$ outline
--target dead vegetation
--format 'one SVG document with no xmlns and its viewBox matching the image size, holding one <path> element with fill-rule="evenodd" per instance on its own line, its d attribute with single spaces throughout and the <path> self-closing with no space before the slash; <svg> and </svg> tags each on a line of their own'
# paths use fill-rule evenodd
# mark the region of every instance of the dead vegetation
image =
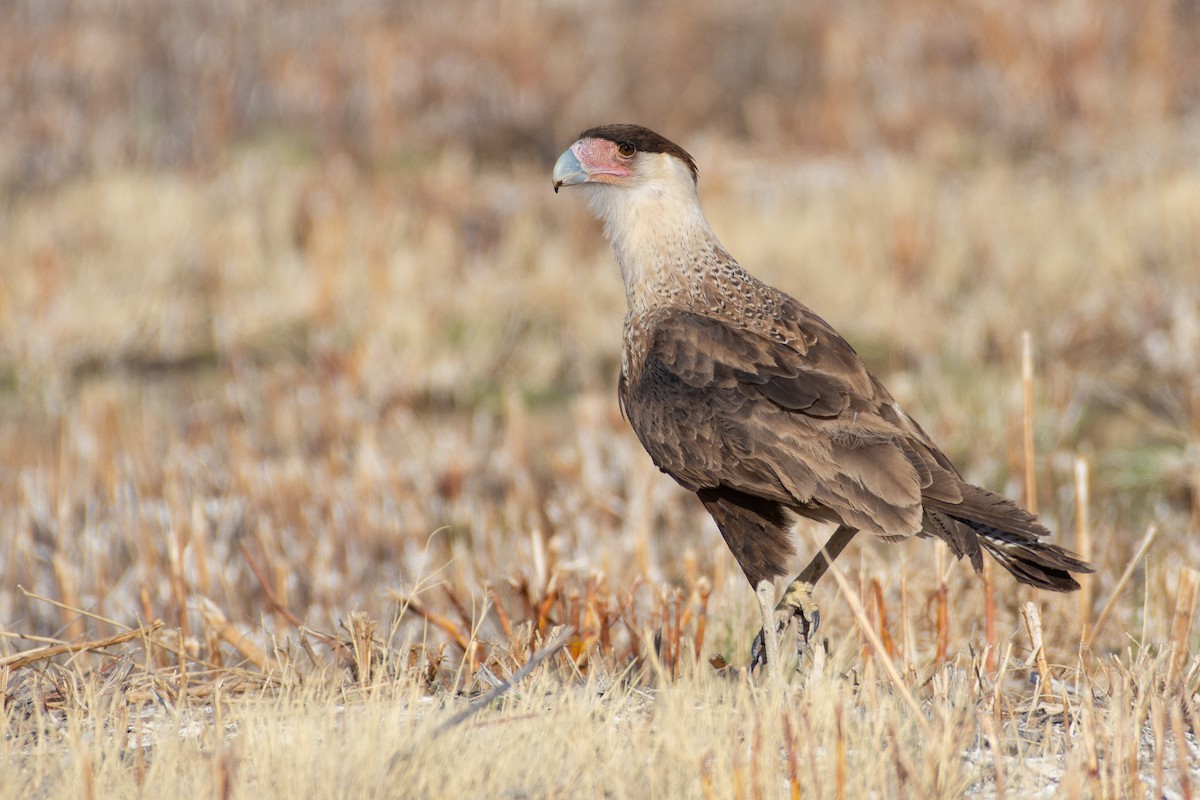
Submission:
<svg viewBox="0 0 1200 800">
<path fill-rule="evenodd" d="M 5 7 L 1 102 L 10 131 L 0 150 L 0 551 L 0 797 L 245 796 L 986 796 L 1190 797 L 1199 778 L 1196 602 L 1200 545 L 1200 162 L 1194 10 L 1184 3 L 1117 8 L 887 4 L 682 14 L 673 2 L 636 12 L 628 37 L 576 4 L 501 3 L 485 25 L 457 4 L 233 4 L 225 14 L 196 3 L 15 3 Z M 979 578 L 933 543 L 852 546 L 818 591 L 827 641 L 782 688 L 742 676 L 755 618 L 751 593 L 701 507 L 652 467 L 617 412 L 613 387 L 624 301 L 612 260 L 585 210 L 549 192 L 548 161 L 584 125 L 629 116 L 671 132 L 699 157 L 705 207 L 722 239 L 747 267 L 810 304 L 843 331 L 970 479 L 1035 503 L 1062 543 L 1090 553 L 1099 569 L 1073 597 L 1029 593 L 995 570 Z M 633 78 L 669 68 L 724 76 L 677 90 Z M 609 82 L 590 79 L 615 42 L 622 71 Z"/>
</svg>

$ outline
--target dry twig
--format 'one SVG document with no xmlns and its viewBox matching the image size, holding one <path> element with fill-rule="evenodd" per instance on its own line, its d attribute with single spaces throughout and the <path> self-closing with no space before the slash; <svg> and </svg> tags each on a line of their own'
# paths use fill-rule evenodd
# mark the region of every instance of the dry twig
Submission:
<svg viewBox="0 0 1200 800">
<path fill-rule="evenodd" d="M 8 656 L 0 660 L 0 668 L 19 669 L 34 663 L 68 653 L 90 652 L 148 636 L 164 625 L 160 619 L 151 623 L 126 632 L 102 639 L 48 646 Z"/>
</svg>

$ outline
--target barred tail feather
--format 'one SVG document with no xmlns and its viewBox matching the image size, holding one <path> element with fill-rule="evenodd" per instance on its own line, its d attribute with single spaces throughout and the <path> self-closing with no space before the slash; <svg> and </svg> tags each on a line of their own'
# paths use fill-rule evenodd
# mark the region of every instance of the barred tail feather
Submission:
<svg viewBox="0 0 1200 800">
<path fill-rule="evenodd" d="M 1059 546 L 1043 542 L 1035 538 L 1018 537 L 987 525 L 968 522 L 979 535 L 980 543 L 995 559 L 1019 581 L 1040 589 L 1062 592 L 1073 591 L 1081 588 L 1072 573 L 1090 573 L 1094 571 L 1093 567 L 1072 552 Z"/>
<path fill-rule="evenodd" d="M 1042 541 L 1051 534 L 1035 516 L 1008 499 L 987 490 L 964 483 L 960 486 L 963 500 L 958 504 L 925 498 L 925 532 L 947 541 L 958 556 L 969 555 L 976 569 L 980 569 L 979 551 L 980 545 L 1020 582 L 1045 590 L 1064 592 L 1078 590 L 1079 585 L 1072 573 L 1092 573 L 1095 569 L 1070 550 Z"/>
</svg>

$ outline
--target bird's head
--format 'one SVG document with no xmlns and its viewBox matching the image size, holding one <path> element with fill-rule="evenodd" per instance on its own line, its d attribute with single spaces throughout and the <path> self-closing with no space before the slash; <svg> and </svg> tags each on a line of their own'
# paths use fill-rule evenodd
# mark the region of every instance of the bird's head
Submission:
<svg viewBox="0 0 1200 800">
<path fill-rule="evenodd" d="M 555 191 L 564 186 L 582 185 L 596 214 L 604 221 L 606 233 L 617 248 L 627 237 L 648 226 L 692 222 L 701 218 L 697 193 L 697 168 L 694 159 L 680 146 L 644 127 L 631 124 L 609 124 L 587 130 L 558 158 L 553 170 L 553 183 Z"/>
<path fill-rule="evenodd" d="M 694 159 L 682 148 L 659 134 L 641 126 L 630 124 L 610 124 L 586 130 L 558 159 L 553 170 L 554 189 L 556 193 L 560 187 L 581 184 L 602 185 L 633 188 L 655 182 L 688 180 L 694 188 L 698 173 Z"/>
</svg>

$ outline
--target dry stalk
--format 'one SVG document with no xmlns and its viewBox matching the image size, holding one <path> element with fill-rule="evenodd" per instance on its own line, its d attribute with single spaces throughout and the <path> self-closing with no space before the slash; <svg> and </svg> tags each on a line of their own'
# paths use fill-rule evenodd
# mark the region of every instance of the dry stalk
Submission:
<svg viewBox="0 0 1200 800">
<path fill-rule="evenodd" d="M 358 611 L 350 613 L 350 622 L 351 648 L 353 655 L 353 664 L 357 681 L 360 687 L 369 686 L 375 676 L 374 664 L 375 666 L 376 635 L 378 628 L 378 622 L 366 614 Z"/>
<path fill-rule="evenodd" d="M 1167 680 L 1172 685 L 1178 672 L 1188 657 L 1190 636 L 1194 620 L 1198 585 L 1200 585 L 1200 572 L 1186 567 L 1180 569 L 1175 607 L 1170 630 L 1170 638 L 1174 651 L 1169 662 Z"/>
<path fill-rule="evenodd" d="M 156 620 L 148 625 L 107 638 L 49 646 L 11 655 L 0 660 L 0 668 L 15 670 L 64 654 L 94 651 L 146 637 L 161 628 L 163 624 L 161 620 Z"/>
<path fill-rule="evenodd" d="M 456 645 L 465 653 L 469 646 L 469 636 L 462 631 L 456 624 L 447 618 L 429 609 L 414 595 L 406 595 L 393 590 L 390 593 L 394 600 L 404 609 L 416 614 L 428 622 L 449 635 Z"/>
<path fill-rule="evenodd" d="M 697 581 L 695 590 L 698 598 L 697 609 L 697 617 L 695 639 L 695 656 L 698 664 L 702 656 L 706 632 L 709 600 L 712 590 L 712 582 L 705 576 L 701 576 Z"/>
<path fill-rule="evenodd" d="M 731 755 L 732 788 L 734 800 L 744 800 L 745 796 L 745 791 L 742 764 L 741 766 L 740 748 L 734 748 Z"/>
<path fill-rule="evenodd" d="M 1003 772 L 1003 755 L 1001 737 L 1002 728 L 997 714 L 990 717 L 982 717 L 981 720 L 985 735 L 989 738 L 993 765 L 995 792 L 997 800 L 1005 800 L 1005 778 Z"/>
<path fill-rule="evenodd" d="M 903 655 L 906 671 L 911 673 L 915 657 L 916 649 L 910 614 L 910 609 L 907 576 L 902 573 L 900 580 L 901 618 L 901 634 L 903 645 Z"/>
<path fill-rule="evenodd" d="M 1036 605 L 1030 601 L 1023 606 L 1022 614 L 1033 651 L 1028 662 L 1029 665 L 1036 665 L 1039 676 L 1039 694 L 1048 698 L 1053 698 L 1052 678 L 1044 647 L 1040 614 Z"/>
<path fill-rule="evenodd" d="M 273 593 L 276 602 L 271 602 L 276 631 L 284 631 L 289 623 L 295 627 L 293 621 L 296 617 L 289 612 L 285 613 L 289 606 L 288 578 L 290 571 L 286 563 L 280 559 L 271 564 L 271 574 L 274 586 Z"/>
<path fill-rule="evenodd" d="M 489 584 L 486 588 L 486 592 L 494 610 L 499 624 L 507 640 L 512 640 L 512 623 L 511 618 L 504 606 L 498 592 L 495 587 Z"/>
<path fill-rule="evenodd" d="M 100 615 L 77 606 L 73 606 L 63 602 L 29 591 L 22 586 L 17 586 L 18 590 L 27 598 L 59 608 L 72 614 L 98 621 L 117 628 L 128 628 L 128 626 L 107 617 Z"/>
<path fill-rule="evenodd" d="M 140 793 L 144 786 L 146 778 L 147 766 L 143 740 L 143 725 L 139 723 L 133 726 L 134 741 L 133 745 L 134 767 L 134 776 L 135 784 L 138 788 Z"/>
<path fill-rule="evenodd" d="M 613 648 L 612 637 L 612 624 L 617 617 L 610 612 L 613 602 L 606 578 L 603 573 L 595 573 L 589 581 L 589 603 L 597 622 L 597 640 L 601 653 L 610 654 Z"/>
<path fill-rule="evenodd" d="M 857 582 L 858 592 L 858 599 L 865 612 L 868 626 L 874 631 L 875 625 L 872 613 L 874 604 L 869 601 L 869 591 L 865 561 L 861 554 L 858 563 L 858 578 Z M 870 646 L 863 630 L 859 629 L 856 634 L 858 638 L 860 657 L 864 664 L 869 663 L 871 652 Z"/>
<path fill-rule="evenodd" d="M 944 580 L 940 580 L 934 597 L 936 605 L 936 652 L 935 659 L 938 664 L 943 663 L 947 657 L 949 642 L 949 613 L 948 590 Z"/>
<path fill-rule="evenodd" d="M 754 730 L 752 741 L 750 768 L 751 794 L 755 800 L 761 800 L 762 796 L 761 756 L 762 750 L 762 727 L 761 718 L 755 714 L 753 718 Z"/>
<path fill-rule="evenodd" d="M 463 630 L 471 630 L 475 624 L 472 613 L 467 608 L 449 582 L 445 582 L 441 584 L 444 595 L 446 596 L 458 617 Z"/>
<path fill-rule="evenodd" d="M 1152 607 L 1151 582 L 1148 578 L 1142 582 L 1143 590 L 1141 622 L 1141 628 L 1140 635 L 1138 640 L 1143 643 L 1149 641 L 1149 636 L 1148 634 Z"/>
<path fill-rule="evenodd" d="M 1094 702 L 1094 698 L 1091 692 L 1084 692 L 1081 710 L 1082 721 L 1080 727 L 1082 732 L 1084 751 L 1086 755 L 1086 761 L 1088 784 L 1092 796 L 1099 796 L 1100 780 L 1099 743 L 1097 739 L 1095 721 L 1097 717 Z"/>
<path fill-rule="evenodd" d="M 532 619 L 534 616 L 534 610 L 535 606 L 533 598 L 531 584 L 527 575 L 523 574 L 518 578 L 508 578 L 509 585 L 510 585 L 522 602 L 522 614 L 524 619 Z"/>
<path fill-rule="evenodd" d="M 642 639 L 639 633 L 642 629 L 638 617 L 637 605 L 634 601 L 633 590 L 622 594 L 619 600 L 619 616 L 629 631 L 633 634 L 630 638 L 630 647 L 628 655 L 631 661 L 640 663 L 643 658 L 641 643 Z"/>
<path fill-rule="evenodd" d="M 876 612 L 880 638 L 889 657 L 893 658 L 897 657 L 897 650 L 890 634 L 886 607 L 880 582 L 877 577 L 873 577 L 870 582 L 871 590 Z"/>
<path fill-rule="evenodd" d="M 168 659 L 167 653 L 157 646 L 157 641 L 152 637 L 148 637 L 146 645 L 146 667 L 148 672 L 154 671 L 150 668 L 154 665 L 160 668 L 165 667 Z M 139 591 L 139 596 L 144 620 L 157 620 L 153 612 L 148 589 L 143 584 Z"/>
<path fill-rule="evenodd" d="M 193 547 L 197 573 L 197 589 L 201 594 L 206 596 L 211 593 L 211 582 L 207 543 L 210 531 L 208 523 L 201 500 L 197 498 L 192 501 L 190 533 L 190 542 Z"/>
<path fill-rule="evenodd" d="M 1127 747 L 1124 754 L 1125 769 L 1129 779 L 1129 786 L 1128 793 L 1122 792 L 1129 797 L 1146 797 L 1147 793 L 1141 781 L 1139 766 L 1141 751 L 1141 738 L 1140 733 L 1144 722 L 1139 711 L 1131 721 L 1134 723 L 1130 729 L 1124 732 L 1123 740 Z"/>
<path fill-rule="evenodd" d="M 908 796 L 907 786 L 910 772 L 905 765 L 899 748 L 889 748 L 892 752 L 893 767 L 895 771 L 899 788 L 899 796 Z M 899 741 L 900 735 L 896 727 L 894 719 L 889 719 L 887 727 L 892 741 Z"/>
<path fill-rule="evenodd" d="M 821 765 L 818 761 L 818 749 L 813 747 L 807 748 L 809 758 L 808 773 L 813 784 L 813 796 L 818 797 L 824 797 L 820 769 Z M 803 734 L 800 738 L 801 741 L 808 741 L 814 734 L 814 728 L 807 708 L 801 706 L 800 717 L 803 723 Z"/>
<path fill-rule="evenodd" d="M 548 583 L 544 584 L 545 588 L 544 594 L 537 606 L 535 629 L 540 633 L 545 633 L 549 624 L 551 611 L 559 596 L 560 590 L 560 575 L 559 571 L 553 571 L 550 576 Z"/>
<path fill-rule="evenodd" d="M 180 541 L 182 533 L 176 532 L 167 534 L 168 566 L 168 581 L 171 591 L 172 599 L 175 605 L 177 625 L 180 632 L 179 637 L 182 644 L 191 638 L 190 623 L 187 606 L 187 589 L 182 560 L 182 545 Z"/>
<path fill-rule="evenodd" d="M 665 624 L 669 631 L 669 635 L 667 640 L 670 657 L 670 661 L 668 673 L 672 680 L 676 679 L 680 655 L 683 630 L 687 623 L 687 613 L 681 591 L 676 587 L 668 591 L 667 598 L 667 603 L 664 609 L 665 613 Z"/>
<path fill-rule="evenodd" d="M 927 737 L 932 738 L 933 732 L 921 708 L 904 682 L 900 673 L 876 633 L 871 626 L 860 601 L 837 565 L 829 564 L 828 570 L 833 576 L 843 596 L 850 607 L 860 627 L 875 648 L 877 654 L 898 692 L 913 713 L 914 719 Z"/>
<path fill-rule="evenodd" d="M 236 757 L 233 750 L 228 747 L 222 746 L 219 751 L 219 755 L 215 762 L 217 790 L 217 795 L 220 800 L 229 800 L 233 795 L 233 788 L 236 771 Z"/>
<path fill-rule="evenodd" d="M 85 800 L 95 800 L 95 778 L 93 762 L 90 754 L 85 751 L 80 754 L 79 761 L 79 767 L 82 784 L 82 795 Z"/>
<path fill-rule="evenodd" d="M 1069 698 L 1066 683 L 1064 682 L 1060 684 L 1060 692 L 1059 699 L 1062 704 L 1062 726 L 1065 731 L 1070 731 L 1072 722 L 1072 710 L 1069 703 Z M 1069 735 L 1064 741 L 1064 750 L 1069 753 L 1072 745 Z"/>
<path fill-rule="evenodd" d="M 682 590 L 677 587 L 673 590 L 678 603 L 678 627 L 681 632 L 686 630 L 691 623 L 694 614 L 690 600 L 694 595 L 694 590 L 689 596 L 685 603 Z"/>
<path fill-rule="evenodd" d="M 846 793 L 846 744 L 843 726 L 843 709 L 839 704 L 835 709 L 836 744 L 835 748 L 835 797 L 839 800 L 844 800 Z"/>
<path fill-rule="evenodd" d="M 56 637 L 50 637 L 31 634 L 21 634 L 5 631 L 0 631 L 0 638 L 12 639 L 16 639 L 33 642 L 37 642 L 48 645 L 57 645 L 66 643 L 63 639 Z"/>
<path fill-rule="evenodd" d="M 1166 745 L 1164 736 L 1165 732 L 1165 716 L 1160 698 L 1151 696 L 1150 707 L 1150 724 L 1154 745 L 1153 751 L 1154 755 L 1155 797 L 1162 798 L 1168 796 L 1165 792 L 1165 767 Z"/>
<path fill-rule="evenodd" d="M 208 598 L 200 597 L 200 614 L 206 625 L 215 630 L 219 638 L 232 647 L 244 658 L 262 672 L 270 672 L 278 669 L 279 664 L 232 624 L 218 606 Z"/>
<path fill-rule="evenodd" d="M 1003 734 L 1003 715 L 1004 701 L 1002 690 L 1013 643 L 1010 640 L 1000 661 L 999 671 L 992 684 L 992 707 L 993 721 L 998 734 Z"/>
<path fill-rule="evenodd" d="M 1192 795 L 1190 758 L 1188 756 L 1190 744 L 1185 734 L 1183 713 L 1179 703 L 1170 704 L 1169 718 L 1174 748 L 1175 768 L 1174 773 L 1178 776 L 1180 783 L 1180 793 L 1185 800 L 1191 800 Z"/>
<path fill-rule="evenodd" d="M 1090 515 L 1090 492 L 1089 469 L 1087 460 L 1078 456 L 1075 461 L 1076 513 L 1075 552 L 1085 561 L 1090 561 L 1092 553 Z M 1085 635 L 1091 625 L 1093 597 L 1093 577 L 1085 574 L 1079 576 L 1080 589 L 1078 595 L 1080 622 L 1080 630 Z"/>
<path fill-rule="evenodd" d="M 984 669 L 989 675 L 994 673 L 996 668 L 995 603 L 995 596 L 993 578 L 994 565 L 990 559 L 985 559 L 983 564 L 982 575 L 983 590 L 985 602 L 985 637 L 986 649 Z"/>
<path fill-rule="evenodd" d="M 65 556 L 60 552 L 55 552 L 51 558 L 51 564 L 61 592 L 62 605 L 58 607 L 64 611 L 63 623 L 67 639 L 82 639 L 86 635 L 81 616 L 69 610 L 82 606 L 79 597 L 76 576 L 71 565 Z"/>
<path fill-rule="evenodd" d="M 1112 594 L 1097 618 L 1095 627 L 1090 631 L 1085 639 L 1085 645 L 1090 647 L 1095 641 L 1121 593 L 1130 580 L 1134 571 L 1143 559 L 1158 533 L 1157 524 L 1151 523 L 1139 544 L 1134 556 L 1129 562 L 1113 590 Z"/>
<path fill-rule="evenodd" d="M 580 666 L 585 665 L 589 634 L 589 628 L 585 626 L 585 613 L 583 600 L 577 587 L 571 585 L 565 593 L 566 615 L 566 623 L 580 634 L 569 642 L 565 650 L 566 654 L 573 665 Z"/>
<path fill-rule="evenodd" d="M 254 575 L 268 603 L 294 627 L 301 629 L 305 629 L 303 621 L 290 611 L 282 600 L 278 597 L 258 564 L 250 554 L 244 541 L 240 545 L 240 550 L 247 564 Z M 341 646 L 336 638 L 311 629 L 306 630 L 330 646 Z"/>
<path fill-rule="evenodd" d="M 801 800 L 802 794 L 799 779 L 799 768 L 796 744 L 796 737 L 792 726 L 790 714 L 785 710 L 782 715 L 783 728 L 787 770 L 791 800 Z"/>
<path fill-rule="evenodd" d="M 1198 709 L 1194 697 L 1184 697 L 1182 704 L 1187 714 L 1187 720 L 1190 725 L 1190 732 L 1194 735 L 1196 731 L 1200 731 L 1200 709 Z M 1184 742 L 1181 746 L 1183 753 L 1190 753 L 1188 742 Z M 1174 704 L 1174 707 L 1178 708 L 1178 704 Z"/>
<path fill-rule="evenodd" d="M 633 547 L 633 558 L 637 568 L 637 574 L 648 579 L 656 573 L 653 561 L 653 540 L 655 533 L 653 523 L 654 511 L 650 488 L 653 484 L 653 463 L 645 459 L 639 459 L 634 462 L 630 483 L 626 522 Z"/>
<path fill-rule="evenodd" d="M 217 631 L 210 626 L 206 626 L 203 632 L 205 645 L 208 655 L 208 660 L 218 667 L 223 667 L 224 665 L 220 644 L 221 640 Z"/>
<path fill-rule="evenodd" d="M 187 691 L 189 683 L 188 659 L 183 656 L 187 651 L 186 640 L 182 629 L 175 628 L 177 653 L 179 654 L 177 667 L 178 671 L 178 684 L 175 699 L 176 704 L 183 708 L 187 705 Z"/>
</svg>

